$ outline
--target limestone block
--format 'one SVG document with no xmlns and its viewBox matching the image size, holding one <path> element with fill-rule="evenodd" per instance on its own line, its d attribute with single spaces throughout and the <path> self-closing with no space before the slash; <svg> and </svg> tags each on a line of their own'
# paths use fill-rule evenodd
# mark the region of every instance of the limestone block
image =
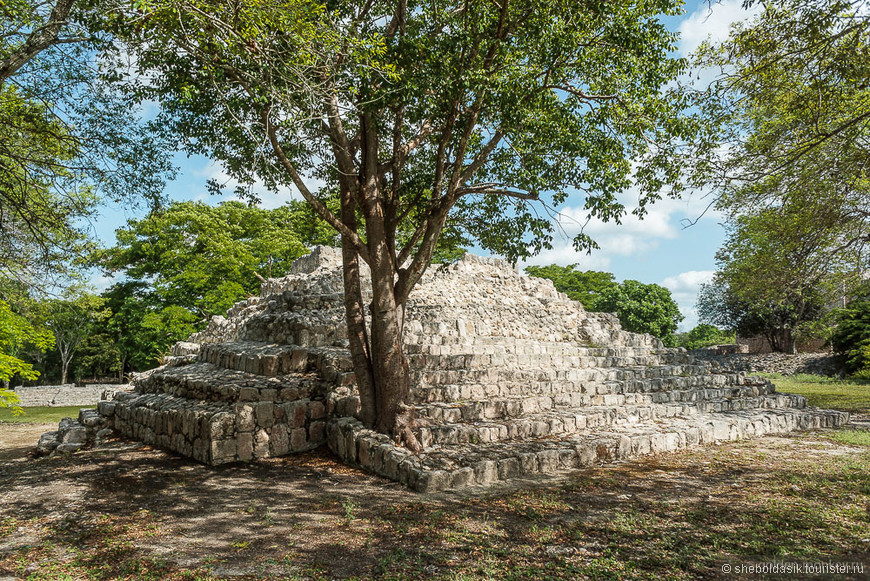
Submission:
<svg viewBox="0 0 870 581">
<path fill-rule="evenodd" d="M 253 433 L 254 435 L 253 454 L 255 458 L 264 458 L 269 457 L 270 437 L 266 429 L 260 428 Z"/>
<path fill-rule="evenodd" d="M 544 474 L 551 474 L 556 472 L 559 467 L 559 454 L 558 450 L 550 449 L 545 449 L 537 452 L 538 465 L 539 463 L 538 471 Z"/>
<path fill-rule="evenodd" d="M 256 424 L 254 414 L 254 407 L 249 404 L 242 404 L 240 403 L 235 405 L 236 421 L 237 429 L 240 431 L 252 431 L 255 427 Z"/>
<path fill-rule="evenodd" d="M 306 430 L 304 427 L 301 427 L 290 430 L 290 447 L 291 451 L 298 451 L 305 450 L 308 444 Z M 338 438 L 338 441 L 343 441 L 343 438 Z"/>
<path fill-rule="evenodd" d="M 308 439 L 310 444 L 315 445 L 319 445 L 325 441 L 325 433 L 326 421 L 314 421 L 309 424 L 308 431 Z"/>
<path fill-rule="evenodd" d="M 423 471 L 419 476 L 416 489 L 418 492 L 429 493 L 440 491 L 445 489 L 449 483 L 449 477 L 448 473 L 442 470 L 433 470 L 429 471 Z"/>
<path fill-rule="evenodd" d="M 363 436 L 357 440 L 357 461 L 360 466 L 367 468 L 369 468 L 371 463 L 371 443 L 368 437 Z"/>
<path fill-rule="evenodd" d="M 353 430 L 349 430 L 344 434 L 345 444 L 345 457 L 350 463 L 355 463 L 357 459 L 356 457 L 357 449 L 356 435 Z M 395 479 L 395 475 L 390 477 Z"/>
<path fill-rule="evenodd" d="M 255 388 L 251 387 L 241 387 L 239 393 L 239 401 L 244 402 L 250 402 L 259 401 L 260 397 L 259 390 Z"/>
<path fill-rule="evenodd" d="M 287 428 L 284 426 L 276 426 L 271 430 L 269 445 L 270 443 L 270 456 L 275 457 L 284 456 L 290 452 L 290 441 L 288 435 Z"/>
<path fill-rule="evenodd" d="M 520 464 L 518 459 L 514 457 L 499 459 L 497 463 L 498 465 L 498 471 L 499 479 L 504 480 L 508 480 L 516 477 L 520 475 Z"/>
<path fill-rule="evenodd" d="M 520 453 L 517 459 L 519 459 L 520 469 L 523 474 L 533 474 L 538 472 L 538 463 L 537 456 L 534 452 Z"/>
<path fill-rule="evenodd" d="M 326 411 L 324 403 L 322 401 L 314 400 L 308 404 L 307 411 L 308 418 L 314 420 L 324 418 L 326 415 Z"/>
<path fill-rule="evenodd" d="M 256 424 L 262 428 L 270 428 L 274 423 L 274 404 L 270 401 L 262 401 L 254 404 L 254 409 Z"/>
<path fill-rule="evenodd" d="M 210 463 L 216 465 L 231 462 L 237 459 L 237 453 L 238 449 L 236 439 L 226 439 L 222 440 L 212 441 L 209 448 L 210 450 Z"/>
<path fill-rule="evenodd" d="M 456 490 L 468 487 L 475 483 L 475 473 L 473 468 L 469 467 L 464 467 L 459 469 L 455 470 L 450 473 L 447 488 Z"/>
<path fill-rule="evenodd" d="M 234 414 L 227 412 L 223 412 L 213 415 L 210 422 L 210 429 L 209 433 L 211 440 L 227 438 L 232 436 L 236 427 L 236 418 Z"/>
<path fill-rule="evenodd" d="M 61 430 L 61 443 L 66 444 L 84 444 L 87 440 L 87 430 L 84 426 L 76 425 Z"/>
<path fill-rule="evenodd" d="M 254 440 L 252 432 L 241 432 L 237 434 L 238 457 L 240 461 L 247 462 L 253 459 L 253 452 Z M 196 448 L 196 442 L 194 447 Z"/>
<path fill-rule="evenodd" d="M 77 451 L 82 448 L 84 444 L 81 442 L 68 442 L 59 444 L 56 448 L 56 452 L 65 455 L 71 454 Z"/>
</svg>

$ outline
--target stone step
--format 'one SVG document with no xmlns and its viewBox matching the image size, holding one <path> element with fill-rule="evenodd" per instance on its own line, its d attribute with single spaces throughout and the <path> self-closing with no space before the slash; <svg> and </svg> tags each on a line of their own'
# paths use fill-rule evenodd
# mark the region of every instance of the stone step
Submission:
<svg viewBox="0 0 870 581">
<path fill-rule="evenodd" d="M 284 403 L 266 401 L 250 402 L 198 401 L 163 393 L 117 394 L 113 401 L 101 401 L 98 408 L 102 417 L 111 419 L 113 429 L 126 436 L 145 443 L 173 451 L 201 462 L 212 465 L 285 455 L 292 452 L 308 450 L 323 444 L 325 437 L 326 413 L 324 401 L 306 398 Z"/>
<path fill-rule="evenodd" d="M 658 355 L 604 356 L 579 355 L 575 352 L 570 354 L 516 353 L 488 354 L 458 354 L 446 355 L 424 354 L 411 354 L 406 356 L 412 369 L 421 371 L 472 370 L 486 370 L 494 367 L 517 368 L 528 370 L 573 369 L 624 369 L 633 368 L 654 370 L 660 367 L 681 369 L 683 373 L 710 373 L 710 366 L 707 362 L 674 364 L 662 363 Z"/>
<path fill-rule="evenodd" d="M 676 366 L 629 366 L 615 367 L 599 366 L 583 368 L 560 367 L 510 366 L 495 363 L 487 367 L 467 369 L 458 368 L 450 369 L 429 369 L 417 370 L 412 366 L 412 384 L 421 387 L 460 384 L 498 384 L 508 382 L 539 383 L 546 382 L 569 382 L 582 383 L 625 382 L 633 380 L 644 382 L 656 381 L 677 382 L 684 380 L 685 385 L 693 384 L 741 382 L 745 376 L 743 372 L 711 374 L 705 366 L 684 365 Z"/>
<path fill-rule="evenodd" d="M 558 408 L 513 418 L 498 418 L 474 421 L 444 422 L 418 428 L 417 435 L 422 445 L 428 447 L 433 445 L 492 442 L 547 437 L 564 437 L 571 434 L 580 434 L 612 427 L 675 418 L 695 417 L 701 414 L 764 408 L 797 409 L 805 407 L 806 401 L 804 397 L 790 394 L 774 394 L 764 396 L 733 399 L 718 399 L 694 403 L 658 404 L 635 406 L 626 405 L 614 407 L 596 406 L 576 410 Z"/>
<path fill-rule="evenodd" d="M 415 405 L 415 416 L 433 424 L 467 422 L 516 418 L 559 409 L 581 412 L 589 408 L 610 407 L 602 401 L 593 403 L 592 397 L 584 394 L 561 394 L 557 396 L 533 396 L 510 398 L 500 398 L 455 402 L 434 402 Z M 780 395 L 786 398 L 799 398 L 804 401 L 803 397 L 790 394 L 776 394 L 772 385 L 742 386 L 715 389 L 663 392 L 652 394 L 619 394 L 615 406 L 640 406 L 700 403 L 721 400 L 736 400 L 761 397 L 775 398 Z M 789 408 L 795 405 L 787 403 Z"/>
<path fill-rule="evenodd" d="M 432 492 L 490 486 L 497 483 L 529 477 L 556 476 L 594 464 L 627 459 L 650 453 L 669 452 L 711 443 L 806 429 L 836 427 L 848 423 L 849 413 L 813 408 L 797 409 L 757 409 L 698 415 L 690 418 L 674 418 L 665 423 L 642 422 L 628 426 L 615 426 L 594 433 L 576 434 L 563 438 L 540 438 L 521 441 L 434 446 L 415 456 L 405 449 L 396 447 L 388 437 L 366 429 L 355 419 L 343 418 L 331 421 L 327 429 L 327 444 L 344 461 L 397 481 L 421 492 Z"/>
<path fill-rule="evenodd" d="M 426 341 L 426 337 L 421 337 L 419 341 L 412 342 L 407 339 L 404 347 L 406 355 L 434 355 L 438 356 L 463 355 L 548 355 L 608 358 L 656 357 L 659 364 L 691 364 L 697 360 L 693 355 L 682 349 L 642 347 L 591 347 L 573 342 L 550 342 L 534 340 L 523 340 L 511 337 L 491 336 L 478 336 L 446 343 Z M 430 341 L 437 338 L 430 336 Z"/>
<path fill-rule="evenodd" d="M 276 312 L 264 312 L 251 316 L 245 320 L 238 334 L 239 338 L 246 341 L 295 345 L 302 347 L 324 347 L 333 346 L 347 339 L 346 328 L 344 324 L 344 311 L 333 309 L 329 311 L 310 311 L 296 310 Z"/>
<path fill-rule="evenodd" d="M 268 377 L 319 371 L 325 380 L 332 381 L 341 374 L 353 371 L 349 352 L 345 349 L 334 347 L 318 347 L 306 348 L 293 345 L 283 345 L 250 341 L 237 341 L 208 344 L 203 345 L 198 355 L 198 360 L 210 363 L 218 367 L 235 370 Z"/>
<path fill-rule="evenodd" d="M 768 393 L 774 389 L 770 382 L 748 380 L 740 374 L 718 374 L 714 375 L 687 377 L 679 376 L 642 380 L 614 381 L 581 381 L 559 380 L 541 381 L 533 379 L 489 381 L 478 383 L 448 383 L 438 385 L 412 384 L 411 401 L 416 404 L 436 402 L 461 402 L 469 400 L 484 400 L 498 398 L 517 398 L 527 396 L 548 396 L 556 398 L 566 396 L 574 397 L 575 405 L 615 405 L 619 402 L 637 403 L 641 400 L 617 396 L 626 396 L 687 391 L 749 387 Z M 649 402 L 686 401 L 671 399 L 670 395 L 648 397 Z M 457 376 L 446 376 L 455 380 Z"/>
<path fill-rule="evenodd" d="M 305 373 L 287 374 L 274 377 L 267 377 L 251 373 L 218 367 L 208 362 L 201 361 L 180 367 L 164 367 L 156 369 L 145 378 L 137 382 L 137 392 L 148 394 L 164 393 L 181 398 L 187 398 L 195 401 L 254 402 L 264 401 L 273 402 L 283 402 L 294 401 L 301 398 L 322 397 L 331 384 L 325 381 L 316 373 Z"/>
</svg>

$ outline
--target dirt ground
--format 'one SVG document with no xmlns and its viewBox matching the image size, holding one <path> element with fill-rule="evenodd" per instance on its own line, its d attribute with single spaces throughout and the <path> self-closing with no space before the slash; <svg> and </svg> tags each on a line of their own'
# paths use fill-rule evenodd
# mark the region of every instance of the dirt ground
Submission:
<svg viewBox="0 0 870 581">
<path fill-rule="evenodd" d="M 744 494 L 768 486 L 772 468 L 867 455 L 869 449 L 836 443 L 820 435 L 765 438 L 596 468 L 558 482 L 531 483 L 531 494 L 515 487 L 470 494 L 419 495 L 391 482 L 338 463 L 326 450 L 254 464 L 212 468 L 130 441 L 118 439 L 101 448 L 66 457 L 36 458 L 29 456 L 40 434 L 56 426 L 0 424 L 0 579 L 151 578 L 245 578 L 452 577 L 451 570 L 471 571 L 460 578 L 501 577 L 499 559 L 512 561 L 512 571 L 552 572 L 551 578 L 576 578 L 571 573 L 613 557 L 614 538 L 631 552 L 633 531 L 599 533 L 607 520 L 641 517 L 671 503 L 707 507 L 715 520 L 719 508 L 740 513 L 736 503 L 745 502 L 748 515 L 753 499 Z M 842 578 L 870 578 L 870 538 L 861 540 L 850 533 L 830 532 L 817 550 L 867 564 L 867 576 Z M 648 567 L 677 572 L 673 578 L 719 577 L 679 555 L 664 563 L 651 562 Z M 860 467 L 856 518 L 860 526 L 862 505 L 870 519 L 870 486 Z M 647 578 L 631 568 L 624 577 Z M 198 571 L 197 576 L 178 577 L 179 571 Z M 476 560 L 485 565 L 469 570 L 466 563 Z M 640 521 L 631 525 L 649 531 L 651 525 Z M 490 547 L 504 547 L 501 553 L 485 554 Z"/>
</svg>

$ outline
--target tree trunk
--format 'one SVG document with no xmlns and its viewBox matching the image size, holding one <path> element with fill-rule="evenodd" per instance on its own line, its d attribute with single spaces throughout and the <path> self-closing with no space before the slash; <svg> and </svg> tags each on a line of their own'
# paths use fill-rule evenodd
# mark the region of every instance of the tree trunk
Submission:
<svg viewBox="0 0 870 581">
<path fill-rule="evenodd" d="M 383 433 L 391 434 L 397 442 L 416 452 L 422 449 L 413 432 L 414 424 L 413 407 L 409 405 L 410 385 L 410 369 L 404 354 L 402 341 L 403 321 L 403 307 L 396 303 L 394 293 L 395 278 L 391 264 L 373 252 L 372 261 L 372 284 L 373 296 L 372 307 L 371 360 L 376 393 L 377 415 L 376 429 Z"/>
<path fill-rule="evenodd" d="M 796 340 L 793 332 L 791 328 L 786 328 L 783 333 L 783 340 L 782 342 L 783 352 L 792 355 L 797 355 Z"/>
<path fill-rule="evenodd" d="M 343 240 L 343 258 L 344 298 L 349 346 L 360 400 L 360 411 L 359 418 L 366 427 L 374 428 L 377 416 L 376 394 L 370 355 L 368 337 L 364 315 L 358 255 L 350 243 Z"/>
<path fill-rule="evenodd" d="M 62 358 L 62 370 L 61 385 L 65 385 L 67 382 L 68 369 L 69 365 L 69 361 Z"/>
</svg>

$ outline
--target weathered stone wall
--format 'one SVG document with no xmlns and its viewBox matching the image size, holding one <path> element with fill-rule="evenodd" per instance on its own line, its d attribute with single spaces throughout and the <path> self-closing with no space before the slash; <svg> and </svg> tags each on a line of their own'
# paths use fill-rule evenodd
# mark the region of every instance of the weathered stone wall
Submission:
<svg viewBox="0 0 870 581">
<path fill-rule="evenodd" d="M 78 387 L 74 384 L 51 386 L 18 386 L 14 390 L 21 401 L 20 405 L 24 407 L 34 407 L 49 406 L 53 407 L 74 406 L 95 406 L 102 399 L 110 399 L 116 391 L 131 391 L 133 386 L 126 384 L 103 384 Z"/>
<path fill-rule="evenodd" d="M 719 355 L 702 350 L 697 350 L 692 353 L 701 359 L 711 362 L 716 370 L 726 370 L 741 371 L 751 373 L 779 373 L 784 375 L 809 374 L 833 376 L 838 374 L 841 366 L 837 358 L 830 353 L 801 353 L 794 355 L 779 353 L 759 353 Z"/>
</svg>

